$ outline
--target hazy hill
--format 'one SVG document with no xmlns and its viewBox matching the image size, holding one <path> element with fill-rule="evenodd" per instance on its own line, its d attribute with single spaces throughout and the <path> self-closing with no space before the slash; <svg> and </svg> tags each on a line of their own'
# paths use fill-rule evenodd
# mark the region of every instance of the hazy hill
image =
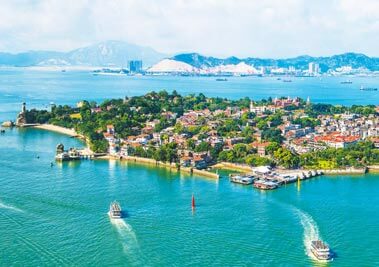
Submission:
<svg viewBox="0 0 379 267">
<path fill-rule="evenodd" d="M 310 62 L 314 62 L 319 63 L 322 71 L 326 71 L 329 69 L 333 69 L 344 66 L 350 66 L 354 68 L 366 68 L 372 71 L 379 71 L 379 58 L 369 57 L 363 54 L 355 53 L 348 53 L 326 57 L 299 56 L 294 58 L 282 59 L 268 59 L 254 58 L 250 57 L 246 58 L 229 57 L 225 59 L 205 56 L 195 53 L 188 53 L 186 54 L 180 54 L 173 57 L 171 59 L 183 62 L 198 68 L 214 67 L 220 65 L 237 64 L 241 62 L 258 67 L 262 66 L 269 67 L 286 67 L 293 66 L 297 69 L 307 69 Z"/>
<path fill-rule="evenodd" d="M 16 54 L 6 53 L 0 53 L 0 65 L 13 66 L 38 66 L 60 65 L 75 66 L 79 65 L 92 66 L 110 66 L 127 67 L 127 61 L 134 59 L 141 59 L 145 67 L 149 66 L 157 62 L 168 55 L 166 55 L 158 52 L 151 48 L 135 45 L 120 41 L 107 41 L 66 52 L 44 51 L 30 51 Z"/>
</svg>

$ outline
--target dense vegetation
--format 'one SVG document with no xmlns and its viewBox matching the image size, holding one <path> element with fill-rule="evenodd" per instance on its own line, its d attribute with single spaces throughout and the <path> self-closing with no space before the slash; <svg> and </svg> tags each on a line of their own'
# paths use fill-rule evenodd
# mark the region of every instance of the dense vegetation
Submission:
<svg viewBox="0 0 379 267">
<path fill-rule="evenodd" d="M 241 141 L 229 150 L 224 150 L 222 144 L 213 147 L 209 143 L 204 141 L 197 143 L 191 137 L 195 136 L 199 140 L 204 140 L 208 135 L 211 129 L 207 124 L 205 118 L 199 118 L 198 125 L 185 127 L 174 119 L 167 119 L 161 112 L 171 112 L 176 113 L 178 117 L 188 110 L 225 110 L 229 107 L 238 107 L 243 110 L 249 107 L 250 99 L 244 98 L 237 100 L 230 100 L 218 97 L 212 98 L 206 98 L 203 94 L 183 96 L 174 91 L 170 94 L 165 91 L 151 92 L 145 95 L 122 99 L 107 100 L 99 105 L 94 102 L 82 101 L 80 107 L 72 107 L 65 105 L 60 105 L 52 108 L 51 112 L 44 110 L 31 110 L 27 112 L 27 122 L 48 123 L 74 129 L 87 137 L 93 151 L 98 152 L 106 152 L 109 143 L 104 139 L 103 134 L 108 124 L 114 125 L 118 137 L 123 138 L 139 134 L 141 129 L 145 126 L 147 121 L 160 120 L 153 131 L 158 132 L 172 125 L 175 133 L 188 135 L 187 147 L 195 152 L 209 152 L 214 161 L 224 161 L 249 164 L 253 166 L 266 165 L 279 165 L 289 168 L 299 167 L 318 168 L 333 168 L 349 166 L 361 166 L 379 162 L 379 150 L 374 149 L 372 142 L 361 142 L 347 149 L 330 149 L 298 155 L 283 147 L 284 138 L 277 127 L 283 123 L 282 119 L 286 111 L 280 111 L 273 114 L 266 112 L 265 116 L 258 116 L 248 112 L 239 117 L 227 117 L 223 112 L 215 116 L 212 120 L 221 121 L 216 128 L 217 133 L 225 139 L 238 137 Z M 306 105 L 302 99 L 300 107 L 289 106 L 285 109 L 293 112 L 302 109 L 309 116 L 292 118 L 291 122 L 306 127 L 314 127 L 321 124 L 317 115 L 332 115 L 350 112 L 365 115 L 375 114 L 375 106 L 356 106 L 348 107 L 323 104 L 316 104 Z M 130 154 L 143 157 L 153 158 L 160 161 L 179 162 L 177 153 L 178 147 L 175 143 L 164 144 L 158 147 L 148 143 L 146 147 L 130 148 Z M 267 141 L 271 143 L 266 149 L 267 157 L 259 157 L 256 150 L 249 145 L 254 141 L 254 135 L 257 131 L 261 132 L 262 141 Z M 272 99 L 257 101 L 255 105 L 267 105 Z M 165 133 L 160 136 L 163 141 L 169 139 Z M 101 109 L 96 113 L 94 109 Z"/>
<path fill-rule="evenodd" d="M 310 168 L 330 169 L 351 166 L 356 167 L 360 167 L 379 163 L 379 149 L 374 149 L 373 142 L 363 142 L 363 141 L 344 149 L 340 148 L 338 149 L 328 148 L 328 149 L 311 153 L 302 154 L 300 157 L 300 161 L 301 165 Z"/>
</svg>

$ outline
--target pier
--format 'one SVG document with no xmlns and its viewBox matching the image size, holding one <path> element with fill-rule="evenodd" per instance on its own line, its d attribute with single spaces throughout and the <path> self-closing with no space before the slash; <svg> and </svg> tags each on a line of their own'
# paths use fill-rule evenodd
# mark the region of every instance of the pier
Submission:
<svg viewBox="0 0 379 267">
<path fill-rule="evenodd" d="M 280 188 L 280 186 L 302 180 L 309 179 L 313 177 L 319 176 L 323 174 L 323 172 L 319 170 L 293 170 L 277 169 L 273 169 L 267 166 L 259 166 L 261 167 L 251 168 L 251 172 L 242 173 L 238 173 L 230 174 L 229 177 L 230 182 L 246 185 L 254 184 L 253 185 L 256 189 L 270 190 Z"/>
<path fill-rule="evenodd" d="M 55 157 L 56 161 L 68 161 L 86 159 L 91 159 L 95 157 L 96 156 L 89 148 L 79 149 L 75 148 L 71 148 L 67 150 L 64 149 L 64 145 L 62 144 L 58 144 L 56 150 L 56 155 Z"/>
</svg>

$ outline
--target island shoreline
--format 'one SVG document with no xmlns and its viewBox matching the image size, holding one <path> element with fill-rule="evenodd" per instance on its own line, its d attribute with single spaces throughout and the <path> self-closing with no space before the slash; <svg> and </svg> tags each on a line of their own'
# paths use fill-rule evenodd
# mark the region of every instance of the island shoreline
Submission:
<svg viewBox="0 0 379 267">
<path fill-rule="evenodd" d="M 217 174 L 209 171 L 194 169 L 196 168 L 182 167 L 178 168 L 175 163 L 161 162 L 153 159 L 133 156 L 121 157 L 114 157 L 110 155 L 106 155 L 104 156 L 94 156 L 93 160 L 94 159 L 101 160 L 122 160 L 145 164 L 152 165 L 160 167 L 164 167 L 181 172 L 192 174 L 195 174 L 209 178 L 218 179 L 221 177 Z M 51 124 L 34 124 L 29 126 L 27 125 L 24 126 L 58 133 L 70 136 L 71 137 L 80 139 L 86 142 L 87 149 L 90 149 L 87 138 L 83 135 L 78 133 L 73 129 L 68 128 Z M 353 168 L 325 170 L 321 170 L 324 174 L 329 175 L 363 175 L 367 173 L 379 173 L 379 165 L 374 165 L 361 168 Z M 246 165 L 227 162 L 220 162 L 210 167 L 213 169 L 225 169 L 238 172 L 250 172 L 252 171 L 251 167 Z M 92 150 L 91 153 L 96 154 Z M 307 172 L 307 169 L 302 170 Z M 296 171 L 294 170 L 287 170 L 290 171 Z"/>
<path fill-rule="evenodd" d="M 175 163 L 171 163 L 166 162 L 156 161 L 153 159 L 138 157 L 114 157 L 110 155 L 100 156 L 95 156 L 95 153 L 91 151 L 94 155 L 93 159 L 100 160 L 120 160 L 120 161 L 124 160 L 134 162 L 141 163 L 163 167 L 169 168 L 169 169 L 190 174 L 194 174 L 209 178 L 219 179 L 219 175 L 215 173 L 210 172 L 203 170 L 199 170 L 194 168 L 182 167 L 178 169 Z M 44 130 L 58 133 L 70 136 L 71 137 L 80 139 L 86 141 L 87 149 L 90 149 L 86 137 L 78 133 L 73 129 L 66 128 L 61 126 L 58 126 L 50 124 L 35 124 L 37 125 L 24 126 L 28 127 Z"/>
</svg>

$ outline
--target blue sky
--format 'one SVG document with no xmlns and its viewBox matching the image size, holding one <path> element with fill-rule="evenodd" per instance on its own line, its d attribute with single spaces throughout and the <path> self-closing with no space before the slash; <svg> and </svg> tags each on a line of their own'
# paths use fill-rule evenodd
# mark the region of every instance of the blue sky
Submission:
<svg viewBox="0 0 379 267">
<path fill-rule="evenodd" d="M 159 51 L 169 53 L 196 51 L 207 55 L 222 56 L 230 56 L 289 57 L 304 54 L 317 56 L 328 55 L 350 51 L 360 52 L 373 56 L 379 56 L 379 0 L 190 0 L 119 0 L 94 0 L 42 1 L 0 0 L 0 50 L 11 52 L 30 50 L 56 50 L 65 51 L 105 40 L 121 40 L 152 47 Z"/>
</svg>

